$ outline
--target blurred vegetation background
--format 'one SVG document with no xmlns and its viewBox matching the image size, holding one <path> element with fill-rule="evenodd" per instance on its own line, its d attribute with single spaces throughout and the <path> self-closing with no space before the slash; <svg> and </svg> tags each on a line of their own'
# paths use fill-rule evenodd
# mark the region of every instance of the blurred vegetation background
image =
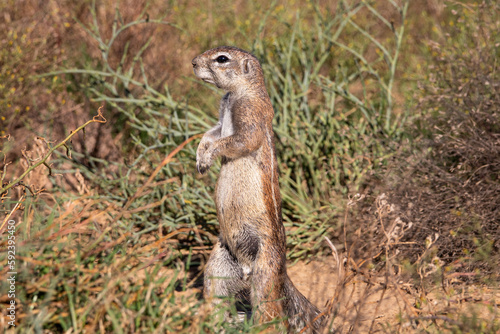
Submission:
<svg viewBox="0 0 500 334">
<path fill-rule="evenodd" d="M 7 303 L 6 220 L 16 220 L 18 330 L 25 332 L 211 332 L 219 325 L 204 309 L 203 300 L 189 290 L 200 287 L 200 277 L 218 229 L 212 195 L 218 171 L 218 164 L 204 177 L 196 173 L 195 154 L 199 136 L 215 123 L 221 92 L 193 77 L 191 59 L 206 49 L 231 44 L 252 52 L 260 59 L 275 112 L 275 131 L 290 261 L 322 258 L 331 252 L 323 237 L 328 236 L 338 249 L 375 271 L 394 266 L 396 273 L 419 288 L 459 272 L 459 283 L 492 285 L 498 282 L 500 238 L 500 72 L 500 6 L 494 1 L 357 1 L 351 0 L 250 2 L 240 1 L 58 1 L 4 0 L 0 5 L 0 120 L 2 200 L 1 303 Z M 449 324 L 453 328 L 483 328 L 485 332 L 498 330 L 498 323 L 467 319 Z M 95 116 L 101 105 L 105 123 L 94 122 L 77 132 L 71 132 Z M 69 135 L 73 135 L 60 150 L 48 151 Z M 250 333 L 262 330 L 245 323 L 239 330 Z M 389 224 L 397 237 L 387 237 L 383 223 Z M 29 170 L 20 183 L 17 177 Z"/>
</svg>

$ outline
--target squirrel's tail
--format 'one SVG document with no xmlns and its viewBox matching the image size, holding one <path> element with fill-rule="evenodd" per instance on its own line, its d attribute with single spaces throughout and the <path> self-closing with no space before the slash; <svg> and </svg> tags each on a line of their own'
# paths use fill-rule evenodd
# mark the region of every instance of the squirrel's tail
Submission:
<svg viewBox="0 0 500 334">
<path fill-rule="evenodd" d="M 288 321 L 293 330 L 298 332 L 308 325 L 307 333 L 319 333 L 323 323 L 322 318 L 315 319 L 320 313 L 319 309 L 315 306 L 305 297 L 302 294 L 293 284 L 289 277 L 287 275 L 285 283 L 285 297 L 284 304 L 285 312 L 288 318 Z"/>
</svg>

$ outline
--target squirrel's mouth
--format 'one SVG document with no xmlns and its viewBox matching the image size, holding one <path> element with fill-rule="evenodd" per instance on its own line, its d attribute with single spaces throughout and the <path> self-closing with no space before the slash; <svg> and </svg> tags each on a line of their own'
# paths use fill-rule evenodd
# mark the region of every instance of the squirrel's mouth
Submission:
<svg viewBox="0 0 500 334">
<path fill-rule="evenodd" d="M 209 78 L 201 78 L 203 81 L 211 84 L 216 84 L 215 81 Z"/>
</svg>

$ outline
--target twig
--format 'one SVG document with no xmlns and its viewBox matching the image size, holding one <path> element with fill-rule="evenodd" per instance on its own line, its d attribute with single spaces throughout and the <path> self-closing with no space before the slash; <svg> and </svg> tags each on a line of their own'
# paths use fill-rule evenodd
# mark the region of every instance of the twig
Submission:
<svg viewBox="0 0 500 334">
<path fill-rule="evenodd" d="M 326 235 L 325 238 L 325 239 L 327 242 L 332 251 L 332 253 L 336 262 L 337 262 L 338 270 L 338 277 L 340 278 L 342 274 L 342 264 L 341 264 L 339 256 L 335 246 L 334 245 Z"/>
<path fill-rule="evenodd" d="M 14 207 L 5 218 L 0 227 L 0 230 L 1 232 L 7 222 L 15 211 L 19 208 L 24 199 L 24 195 L 22 195 L 20 199 L 19 199 Z"/>
</svg>

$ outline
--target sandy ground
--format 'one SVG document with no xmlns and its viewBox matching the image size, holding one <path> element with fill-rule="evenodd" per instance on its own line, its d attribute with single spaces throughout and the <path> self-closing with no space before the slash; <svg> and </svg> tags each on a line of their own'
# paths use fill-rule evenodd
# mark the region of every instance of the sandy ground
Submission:
<svg viewBox="0 0 500 334">
<path fill-rule="evenodd" d="M 312 302 L 322 310 L 327 308 L 328 302 L 338 308 L 337 314 L 333 320 L 333 327 L 340 333 L 368 333 L 371 326 L 373 333 L 391 331 L 390 328 L 397 323 L 397 316 L 403 311 L 405 294 L 402 290 L 396 291 L 392 289 L 384 289 L 384 278 L 372 278 L 370 285 L 359 275 L 354 277 L 339 294 L 337 290 L 339 283 L 338 269 L 332 257 L 308 263 L 300 262 L 294 265 L 289 265 L 288 272 L 290 277 L 298 289 Z"/>
<path fill-rule="evenodd" d="M 466 283 L 446 278 L 443 284 L 439 283 L 428 285 L 428 291 L 417 290 L 414 286 L 400 281 L 387 284 L 384 276 L 365 277 L 367 273 L 352 275 L 352 279 L 344 280 L 344 287 L 340 287 L 338 268 L 332 257 L 326 257 L 309 263 L 299 262 L 288 267 L 289 276 L 300 291 L 311 301 L 322 310 L 326 310 L 329 304 L 336 308 L 335 317 L 329 319 L 335 330 L 328 332 L 343 333 L 409 333 L 422 332 L 435 333 L 450 332 L 450 326 L 455 325 L 460 327 L 464 324 L 470 326 L 474 323 L 491 328 L 492 324 L 498 323 L 500 314 L 500 289 L 490 286 Z M 476 333 L 476 327 L 466 327 L 465 332 Z M 410 322 L 409 317 L 419 320 Z M 457 321 L 464 321 L 461 326 Z M 484 321 L 477 321 L 478 317 Z M 469 320 L 462 318 L 467 316 Z"/>
</svg>

